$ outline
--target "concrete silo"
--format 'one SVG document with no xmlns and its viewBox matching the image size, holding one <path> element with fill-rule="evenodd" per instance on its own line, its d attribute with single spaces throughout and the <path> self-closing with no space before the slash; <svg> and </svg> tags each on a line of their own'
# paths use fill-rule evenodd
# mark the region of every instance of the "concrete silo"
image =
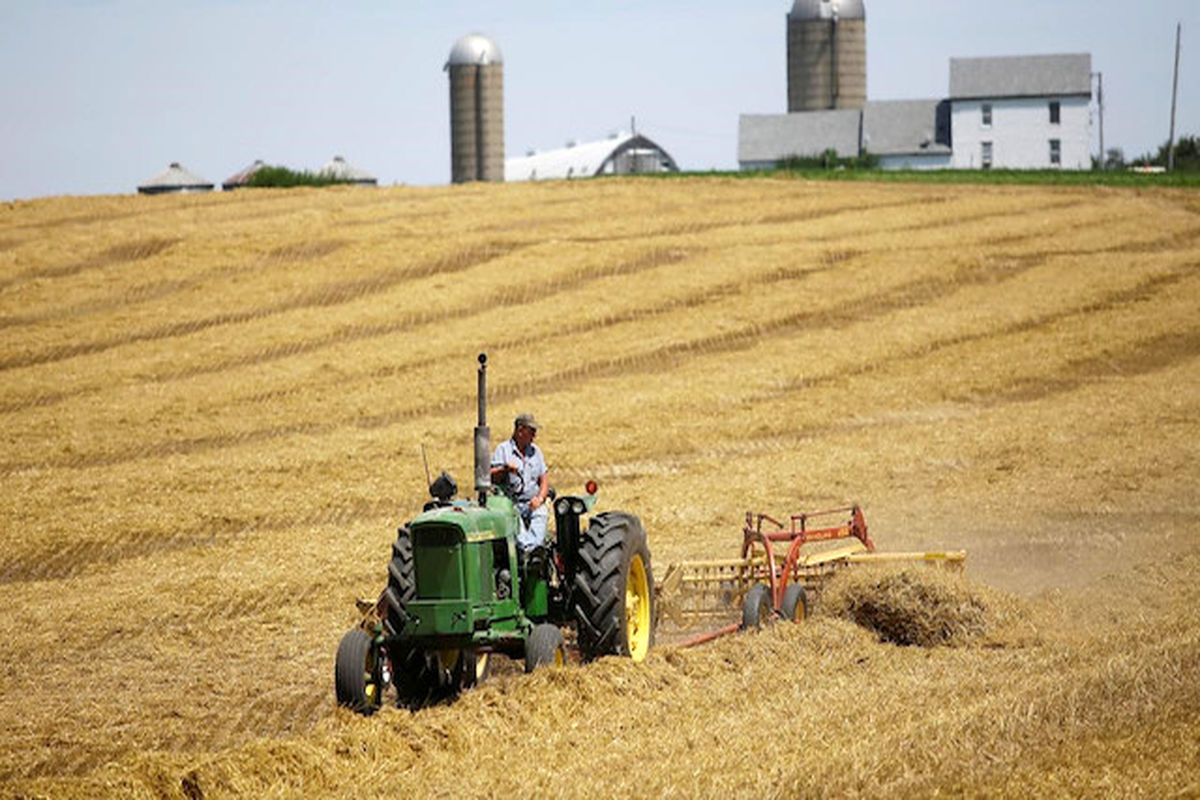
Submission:
<svg viewBox="0 0 1200 800">
<path fill-rule="evenodd" d="M 866 29 L 865 10 L 862 0 L 796 0 L 787 19 L 788 111 L 795 112 L 834 109 L 862 109 L 866 101 Z"/>
<path fill-rule="evenodd" d="M 452 182 L 483 181 L 504 181 L 503 60 L 498 46 L 488 38 L 479 34 L 471 34 L 461 38 L 454 44 L 446 65 L 450 80 L 450 103 Z"/>
</svg>

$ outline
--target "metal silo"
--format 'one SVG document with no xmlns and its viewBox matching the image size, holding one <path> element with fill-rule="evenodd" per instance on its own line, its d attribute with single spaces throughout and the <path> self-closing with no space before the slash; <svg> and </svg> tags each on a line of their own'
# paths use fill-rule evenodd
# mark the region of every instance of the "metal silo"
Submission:
<svg viewBox="0 0 1200 800">
<path fill-rule="evenodd" d="M 481 34 L 471 34 L 461 38 L 454 44 L 445 67 L 450 77 L 450 103 L 452 182 L 483 181 L 504 181 L 503 68 L 502 56 L 497 45 Z"/>
<path fill-rule="evenodd" d="M 862 0 L 796 0 L 787 18 L 788 112 L 834 109 L 862 109 L 866 101 L 866 31 L 865 10 Z"/>
</svg>

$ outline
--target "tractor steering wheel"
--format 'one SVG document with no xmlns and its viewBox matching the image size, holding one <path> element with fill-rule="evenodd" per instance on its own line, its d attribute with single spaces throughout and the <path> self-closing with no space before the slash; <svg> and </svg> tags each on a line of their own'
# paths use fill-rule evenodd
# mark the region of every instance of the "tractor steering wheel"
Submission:
<svg viewBox="0 0 1200 800">
<path fill-rule="evenodd" d="M 499 487 L 504 494 L 513 502 L 516 503 L 524 490 L 524 483 L 522 474 L 518 471 L 505 472 Z M 512 479 L 515 478 L 515 485 Z"/>
</svg>

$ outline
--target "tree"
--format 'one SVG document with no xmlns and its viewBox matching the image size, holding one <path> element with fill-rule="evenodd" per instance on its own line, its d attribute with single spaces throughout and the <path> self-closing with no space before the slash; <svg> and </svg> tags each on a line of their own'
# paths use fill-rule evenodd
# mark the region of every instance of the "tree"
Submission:
<svg viewBox="0 0 1200 800">
<path fill-rule="evenodd" d="M 1192 135 L 1183 135 L 1176 141 L 1175 152 L 1175 171 L 1200 172 L 1200 136 Z M 1169 143 L 1164 142 L 1153 156 L 1146 154 L 1135 160 L 1134 164 L 1142 166 L 1149 165 L 1167 167 L 1169 159 Z"/>
</svg>

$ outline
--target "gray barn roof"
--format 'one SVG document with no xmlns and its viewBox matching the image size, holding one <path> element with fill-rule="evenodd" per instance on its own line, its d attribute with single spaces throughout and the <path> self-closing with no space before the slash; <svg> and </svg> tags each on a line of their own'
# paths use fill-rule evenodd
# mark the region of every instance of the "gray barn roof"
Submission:
<svg viewBox="0 0 1200 800">
<path fill-rule="evenodd" d="M 952 58 L 950 62 L 950 100 L 969 99 L 1082 95 L 1091 97 L 1091 58 L 1089 53 L 1022 56 L 970 58 Z"/>
<path fill-rule="evenodd" d="M 947 154 L 951 153 L 949 106 L 947 102 L 935 99 L 874 101 L 866 103 L 863 112 L 863 148 L 873 155 Z"/>
<path fill-rule="evenodd" d="M 842 157 L 856 157 L 859 152 L 860 111 L 856 109 L 833 110 L 763 115 L 743 114 L 739 116 L 738 162 L 773 162 L 792 156 L 816 156 L 831 148 Z"/>
</svg>

